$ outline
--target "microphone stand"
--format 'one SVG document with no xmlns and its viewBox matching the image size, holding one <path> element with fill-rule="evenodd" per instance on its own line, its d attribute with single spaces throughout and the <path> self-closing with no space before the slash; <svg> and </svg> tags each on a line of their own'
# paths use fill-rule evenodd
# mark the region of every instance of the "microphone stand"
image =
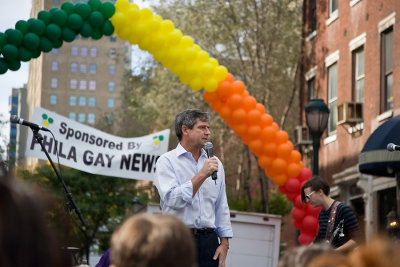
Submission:
<svg viewBox="0 0 400 267">
<path fill-rule="evenodd" d="M 72 195 L 67 188 L 63 179 L 61 175 L 58 171 L 43 144 L 43 138 L 39 133 L 39 129 L 35 127 L 30 127 L 36 140 L 40 145 L 45 154 L 49 161 L 52 167 L 55 172 L 57 177 L 60 182 L 67 197 L 69 202 L 68 201 L 65 205 L 68 210 L 69 211 L 74 210 L 83 226 L 83 230 L 86 231 L 88 228 L 85 220 L 84 219 L 80 210 L 76 204 Z"/>
</svg>

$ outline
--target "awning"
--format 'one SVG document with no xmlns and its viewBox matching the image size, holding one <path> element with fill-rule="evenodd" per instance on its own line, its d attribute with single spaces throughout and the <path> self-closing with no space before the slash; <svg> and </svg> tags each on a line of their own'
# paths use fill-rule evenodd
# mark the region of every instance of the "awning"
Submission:
<svg viewBox="0 0 400 267">
<path fill-rule="evenodd" d="M 359 156 L 359 171 L 362 173 L 378 176 L 383 176 L 394 177 L 396 172 L 400 171 L 400 151 L 395 151 L 391 152 L 387 150 L 387 146 L 389 143 L 400 144 L 400 115 L 388 120 L 381 125 L 370 135 Z"/>
</svg>

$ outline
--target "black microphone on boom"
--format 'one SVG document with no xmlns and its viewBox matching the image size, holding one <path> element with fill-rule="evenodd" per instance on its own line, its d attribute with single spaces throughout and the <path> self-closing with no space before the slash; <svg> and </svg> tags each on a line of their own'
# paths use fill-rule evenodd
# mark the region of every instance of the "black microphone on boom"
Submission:
<svg viewBox="0 0 400 267">
<path fill-rule="evenodd" d="M 400 146 L 396 145 L 392 143 L 389 143 L 387 146 L 387 150 L 392 152 L 396 150 L 400 150 Z"/>
<path fill-rule="evenodd" d="M 37 124 L 27 121 L 15 115 L 11 115 L 10 120 L 11 123 L 16 123 L 30 127 L 33 130 L 35 130 L 40 131 L 38 130 L 46 131 L 50 132 L 50 130 L 45 127 L 37 125 Z"/>
<path fill-rule="evenodd" d="M 208 156 L 208 158 L 214 157 L 213 156 L 213 144 L 210 142 L 206 142 L 204 146 L 204 148 Z M 211 174 L 213 180 L 216 180 L 217 178 L 217 173 L 216 171 L 212 173 L 212 176 Z"/>
</svg>

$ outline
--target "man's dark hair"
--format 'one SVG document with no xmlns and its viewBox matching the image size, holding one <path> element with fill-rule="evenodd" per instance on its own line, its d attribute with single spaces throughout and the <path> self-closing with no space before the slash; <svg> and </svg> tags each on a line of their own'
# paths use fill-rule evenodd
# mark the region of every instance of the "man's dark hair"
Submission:
<svg viewBox="0 0 400 267">
<path fill-rule="evenodd" d="M 330 187 L 326 180 L 323 178 L 319 176 L 314 176 L 306 182 L 304 184 L 301 189 L 301 197 L 303 202 L 306 202 L 305 193 L 304 194 L 304 189 L 310 187 L 312 191 L 316 191 L 316 192 L 321 189 L 326 196 L 328 196 L 330 192 Z"/>
<path fill-rule="evenodd" d="M 196 109 L 189 109 L 180 113 L 176 116 L 175 123 L 175 131 L 179 141 L 182 139 L 182 126 L 184 125 L 188 127 L 190 129 L 192 129 L 196 123 L 197 118 L 198 119 L 203 122 L 209 122 L 209 114 L 200 110 Z"/>
</svg>

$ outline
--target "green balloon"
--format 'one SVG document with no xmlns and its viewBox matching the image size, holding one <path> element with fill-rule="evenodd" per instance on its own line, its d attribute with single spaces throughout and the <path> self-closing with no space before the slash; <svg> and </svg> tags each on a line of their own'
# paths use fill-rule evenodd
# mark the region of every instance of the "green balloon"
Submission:
<svg viewBox="0 0 400 267">
<path fill-rule="evenodd" d="M 76 37 L 76 33 L 71 29 L 67 27 L 63 27 L 62 30 L 62 39 L 67 42 L 72 42 Z"/>
<path fill-rule="evenodd" d="M 45 35 L 48 39 L 52 40 L 56 40 L 60 38 L 61 36 L 61 29 L 58 25 L 54 24 L 50 24 L 46 27 L 46 31 Z"/>
<path fill-rule="evenodd" d="M 85 23 L 84 21 L 80 30 L 80 34 L 84 37 L 86 37 L 86 38 L 91 36 L 93 29 L 89 22 L 85 21 Z"/>
<path fill-rule="evenodd" d="M 24 62 L 27 62 L 31 60 L 32 56 L 32 52 L 24 47 L 21 46 L 19 49 L 19 59 Z"/>
<path fill-rule="evenodd" d="M 23 37 L 23 36 L 22 32 L 16 29 L 9 29 L 5 31 L 5 33 L 7 36 L 7 43 L 12 44 L 16 46 L 18 46 L 22 43 Z"/>
<path fill-rule="evenodd" d="M 38 35 L 38 36 L 42 36 L 40 35 L 44 34 L 46 27 L 45 23 L 43 21 L 36 19 L 32 18 L 28 20 L 29 27 L 29 31 Z"/>
<path fill-rule="evenodd" d="M 49 11 L 45 10 L 43 10 L 38 13 L 38 19 L 42 21 L 47 25 L 51 23 L 52 15 Z"/>
<path fill-rule="evenodd" d="M 41 51 L 37 49 L 31 51 L 32 53 L 32 58 L 37 58 L 41 55 Z"/>
<path fill-rule="evenodd" d="M 63 42 L 61 39 L 56 39 L 58 40 L 52 40 L 53 47 L 56 48 L 60 48 L 62 46 Z"/>
<path fill-rule="evenodd" d="M 8 69 L 8 65 L 6 61 L 7 60 L 5 60 L 2 58 L 0 58 L 0 75 L 6 73 Z"/>
<path fill-rule="evenodd" d="M 60 26 L 64 26 L 66 24 L 68 16 L 66 12 L 64 10 L 58 9 L 52 13 L 52 22 Z"/>
<path fill-rule="evenodd" d="M 8 63 L 8 68 L 12 71 L 16 71 L 20 69 L 21 65 L 20 61 L 18 60 L 14 60 L 6 62 Z"/>
<path fill-rule="evenodd" d="M 104 35 L 107 36 L 111 36 L 113 34 L 114 30 L 114 28 L 111 22 L 107 20 L 102 26 L 101 29 Z"/>
<path fill-rule="evenodd" d="M 21 20 L 20 20 L 16 23 L 15 28 L 18 29 L 20 32 L 21 30 L 21 33 L 25 34 L 27 33 L 29 29 L 29 25 L 27 21 Z"/>
<path fill-rule="evenodd" d="M 101 29 L 99 28 L 94 28 L 91 36 L 94 40 L 98 40 L 102 38 L 103 34 Z"/>
<path fill-rule="evenodd" d="M 101 1 L 99 0 L 89 0 L 88 3 L 89 7 L 90 6 L 92 11 L 94 11 L 99 10 L 99 9 L 101 6 Z"/>
<path fill-rule="evenodd" d="M 80 2 L 76 4 L 74 8 L 74 11 L 81 16 L 84 20 L 88 18 L 91 12 L 91 7 L 87 4 Z"/>
<path fill-rule="evenodd" d="M 7 35 L 4 33 L 0 32 L 0 50 L 7 42 Z"/>
<path fill-rule="evenodd" d="M 104 16 L 98 11 L 94 11 L 90 14 L 89 21 L 94 28 L 97 27 L 101 26 L 104 22 Z"/>
<path fill-rule="evenodd" d="M 40 39 L 36 34 L 32 33 L 27 33 L 24 37 L 23 42 L 24 46 L 32 50 L 37 48 L 38 46 L 39 48 L 40 40 Z"/>
<path fill-rule="evenodd" d="M 65 2 L 61 5 L 61 9 L 66 12 L 66 14 L 70 15 L 70 14 L 74 13 L 74 7 L 73 3 L 69 2 Z"/>
<path fill-rule="evenodd" d="M 2 52 L 2 53 L 6 60 L 9 61 L 15 60 L 18 56 L 18 51 L 17 47 L 11 44 L 7 44 L 3 47 Z"/>
<path fill-rule="evenodd" d="M 47 38 L 43 36 L 43 37 L 40 38 L 40 50 L 47 53 L 48 52 L 50 52 L 53 48 L 53 43 Z"/>
<path fill-rule="evenodd" d="M 70 15 L 69 15 L 67 20 L 67 24 L 66 25 L 70 28 L 74 30 L 75 30 L 79 29 L 82 25 L 83 21 L 81 16 L 75 13 Z"/>
<path fill-rule="evenodd" d="M 113 14 L 114 16 L 115 11 L 115 7 L 113 3 L 111 2 L 105 2 L 101 4 L 100 11 L 106 19 L 108 19 L 112 17 Z"/>
</svg>

